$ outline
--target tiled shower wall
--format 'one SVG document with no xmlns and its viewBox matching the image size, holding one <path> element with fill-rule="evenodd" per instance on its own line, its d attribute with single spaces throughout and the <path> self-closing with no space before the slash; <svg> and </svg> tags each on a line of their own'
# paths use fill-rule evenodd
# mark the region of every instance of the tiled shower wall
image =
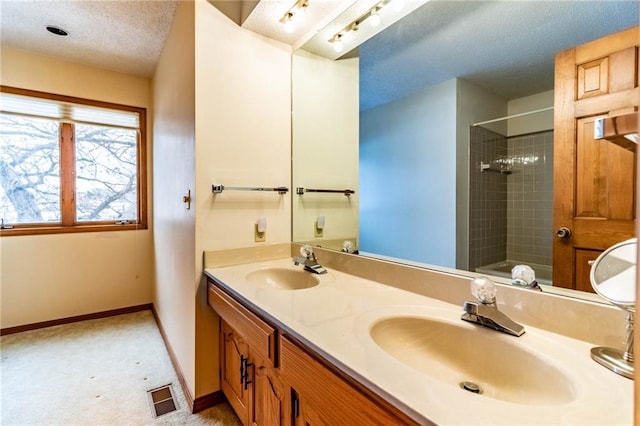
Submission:
<svg viewBox="0 0 640 426">
<path fill-rule="evenodd" d="M 547 131 L 533 134 L 509 138 L 508 145 L 508 156 L 513 162 L 512 169 L 513 173 L 507 178 L 507 259 L 552 266 L 553 220 L 553 131 Z"/>
<path fill-rule="evenodd" d="M 552 245 L 553 157 L 553 131 L 543 132 L 509 138 L 480 127 L 472 127 L 470 150 L 470 230 L 469 269 L 474 271 L 476 267 L 506 260 L 515 260 L 523 263 L 552 265 Z M 488 164 L 494 171 L 480 171 L 481 162 Z M 500 173 L 501 168 L 508 169 L 511 173 Z"/>
<path fill-rule="evenodd" d="M 507 237 L 507 175 L 500 173 L 500 165 L 497 159 L 506 158 L 508 150 L 506 137 L 481 127 L 471 127 L 470 160 L 469 187 L 470 194 L 469 207 L 470 211 L 469 232 L 469 269 L 473 271 L 476 267 L 501 261 L 506 259 Z M 481 162 L 488 163 L 492 170 L 481 171 Z"/>
</svg>

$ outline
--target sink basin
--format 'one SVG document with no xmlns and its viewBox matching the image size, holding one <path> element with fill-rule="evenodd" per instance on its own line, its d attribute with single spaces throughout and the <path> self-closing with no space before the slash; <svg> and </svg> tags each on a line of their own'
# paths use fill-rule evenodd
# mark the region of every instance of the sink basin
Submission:
<svg viewBox="0 0 640 426">
<path fill-rule="evenodd" d="M 555 405 L 568 403 L 574 399 L 576 393 L 569 378 L 547 360 L 526 348 L 514 337 L 500 334 L 495 331 L 480 328 L 470 325 L 460 325 L 423 317 L 402 316 L 383 319 L 374 324 L 370 329 L 370 334 L 375 343 L 387 353 L 406 365 L 436 379 L 460 388 L 460 392 L 471 392 L 507 402 L 530 405 Z"/>
<path fill-rule="evenodd" d="M 263 284 L 278 289 L 295 290 L 311 288 L 319 284 L 319 278 L 304 270 L 281 268 L 266 268 L 253 271 L 246 275 L 246 279 L 251 282 L 257 284 Z"/>
</svg>

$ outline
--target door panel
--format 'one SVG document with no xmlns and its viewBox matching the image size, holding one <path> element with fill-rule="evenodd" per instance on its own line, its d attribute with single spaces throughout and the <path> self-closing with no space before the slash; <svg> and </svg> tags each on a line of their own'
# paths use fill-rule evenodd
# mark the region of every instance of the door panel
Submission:
<svg viewBox="0 0 640 426">
<path fill-rule="evenodd" d="M 640 92 L 638 85 L 638 43 L 639 27 L 630 29 L 556 54 L 554 130 L 554 228 L 567 227 L 573 231 L 569 238 L 556 238 L 554 242 L 553 279 L 555 285 L 591 292 L 588 261 L 610 245 L 635 236 L 636 154 L 609 141 L 593 139 L 593 124 L 596 118 L 616 116 L 624 111 L 637 110 Z"/>
<path fill-rule="evenodd" d="M 254 365 L 253 389 L 252 410 L 252 424 L 258 426 L 267 426 L 284 424 L 284 386 L 276 370 L 270 364 L 259 357 L 254 357 L 253 361 Z"/>
<path fill-rule="evenodd" d="M 221 320 L 222 345 L 221 350 L 221 388 L 234 410 L 244 425 L 248 424 L 248 410 L 249 404 L 248 397 L 248 393 L 244 388 L 242 380 L 241 360 L 241 356 L 248 357 L 248 346 L 227 323 Z"/>
</svg>

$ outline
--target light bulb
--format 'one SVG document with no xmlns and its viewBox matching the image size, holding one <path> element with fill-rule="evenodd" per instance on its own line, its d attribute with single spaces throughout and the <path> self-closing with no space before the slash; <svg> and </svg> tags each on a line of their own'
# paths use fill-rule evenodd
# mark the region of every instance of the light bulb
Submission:
<svg viewBox="0 0 640 426">
<path fill-rule="evenodd" d="M 343 51 L 344 47 L 343 43 L 341 39 L 336 39 L 333 43 L 333 47 L 335 52 L 339 53 Z"/>
<path fill-rule="evenodd" d="M 284 28 L 285 32 L 289 34 L 293 33 L 294 29 L 294 24 L 291 18 L 289 18 L 284 24 Z"/>
<path fill-rule="evenodd" d="M 377 9 L 375 9 L 371 11 L 371 16 L 370 14 L 369 20 L 371 27 L 375 27 L 374 28 L 380 25 L 381 21 L 380 15 L 378 13 Z"/>
</svg>

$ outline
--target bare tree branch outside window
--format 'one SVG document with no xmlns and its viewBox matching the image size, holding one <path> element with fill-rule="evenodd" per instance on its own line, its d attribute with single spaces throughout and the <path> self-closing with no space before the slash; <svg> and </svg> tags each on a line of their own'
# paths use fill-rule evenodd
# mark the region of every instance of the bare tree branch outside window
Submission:
<svg viewBox="0 0 640 426">
<path fill-rule="evenodd" d="M 137 220 L 137 131 L 105 127 L 93 125 L 75 125 L 76 155 L 76 213 L 78 221 L 129 220 L 133 221 Z"/>
<path fill-rule="evenodd" d="M 52 223 L 59 222 L 61 217 L 60 204 L 60 155 L 58 139 L 59 131 L 59 122 L 51 120 L 30 118 L 0 114 L 0 215 L 7 223 Z"/>
<path fill-rule="evenodd" d="M 0 114 L 0 215 L 6 223 L 22 224 L 33 223 L 59 223 L 61 219 L 61 181 L 59 135 L 61 124 L 57 121 Z M 137 200 L 137 131 L 93 125 L 76 124 L 75 129 L 75 201 L 77 222 L 137 220 L 138 211 Z"/>
</svg>

